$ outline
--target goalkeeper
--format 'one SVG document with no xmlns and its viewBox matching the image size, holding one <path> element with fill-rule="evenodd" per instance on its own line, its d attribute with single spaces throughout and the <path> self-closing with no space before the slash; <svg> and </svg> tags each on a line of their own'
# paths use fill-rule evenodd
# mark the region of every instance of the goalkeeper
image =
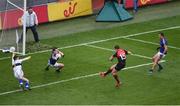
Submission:
<svg viewBox="0 0 180 106">
<path fill-rule="evenodd" d="M 19 81 L 20 86 L 24 91 L 24 84 L 23 84 L 25 81 L 25 89 L 28 90 L 32 90 L 30 89 L 29 80 L 28 79 L 24 77 L 24 73 L 22 69 L 22 62 L 30 59 L 32 57 L 30 56 L 22 59 L 18 58 L 20 57 L 14 54 L 16 53 L 13 53 L 12 56 L 12 65 L 15 78 L 17 78 Z"/>
</svg>

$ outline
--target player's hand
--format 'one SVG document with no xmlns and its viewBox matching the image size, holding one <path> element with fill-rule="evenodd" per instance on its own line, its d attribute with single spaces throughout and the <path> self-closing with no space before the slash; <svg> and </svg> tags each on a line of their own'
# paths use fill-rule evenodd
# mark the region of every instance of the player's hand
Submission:
<svg viewBox="0 0 180 106">
<path fill-rule="evenodd" d="M 109 61 L 113 61 L 113 57 L 112 55 L 109 59 Z"/>
</svg>

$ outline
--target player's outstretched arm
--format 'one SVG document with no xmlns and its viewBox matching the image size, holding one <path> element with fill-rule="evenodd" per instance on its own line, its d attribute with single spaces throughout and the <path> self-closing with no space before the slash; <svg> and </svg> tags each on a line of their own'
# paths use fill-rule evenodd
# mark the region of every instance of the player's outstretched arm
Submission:
<svg viewBox="0 0 180 106">
<path fill-rule="evenodd" d="M 12 66 L 14 63 L 14 58 L 15 54 L 16 53 L 12 52 L 12 59 L 11 57 L 12 61 Z"/>
<path fill-rule="evenodd" d="M 31 56 L 29 56 L 20 60 L 25 61 L 31 59 Z"/>
<path fill-rule="evenodd" d="M 111 62 L 114 58 L 114 57 L 113 54 L 109 59 Z"/>
<path fill-rule="evenodd" d="M 14 58 L 15 54 L 16 53 L 12 52 L 12 60 Z"/>
<path fill-rule="evenodd" d="M 60 51 L 59 52 L 61 55 L 62 56 L 64 57 L 64 53 Z"/>
</svg>

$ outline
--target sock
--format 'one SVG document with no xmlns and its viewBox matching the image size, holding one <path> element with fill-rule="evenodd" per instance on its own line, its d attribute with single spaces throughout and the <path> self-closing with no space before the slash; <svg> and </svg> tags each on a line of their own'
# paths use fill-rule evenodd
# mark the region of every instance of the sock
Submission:
<svg viewBox="0 0 180 106">
<path fill-rule="evenodd" d="M 117 82 L 118 83 L 120 83 L 119 79 L 117 75 L 113 75 L 113 76 Z"/>
<path fill-rule="evenodd" d="M 19 84 L 22 85 L 23 85 L 23 80 L 21 79 L 19 79 Z"/>
<path fill-rule="evenodd" d="M 159 68 L 162 69 L 163 68 L 162 65 L 158 64 Z"/>
<path fill-rule="evenodd" d="M 25 84 L 25 88 L 29 88 L 29 82 L 26 82 Z"/>
<path fill-rule="evenodd" d="M 45 69 L 45 70 L 49 70 L 49 64 Z"/>
<path fill-rule="evenodd" d="M 110 70 L 106 70 L 108 71 L 104 73 L 106 74 L 104 74 L 105 76 L 109 74 L 110 72 L 111 74 L 111 69 L 108 69 Z"/>
</svg>

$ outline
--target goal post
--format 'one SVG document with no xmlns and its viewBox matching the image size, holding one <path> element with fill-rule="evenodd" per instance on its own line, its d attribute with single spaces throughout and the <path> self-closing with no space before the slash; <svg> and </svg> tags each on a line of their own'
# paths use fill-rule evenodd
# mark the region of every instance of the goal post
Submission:
<svg viewBox="0 0 180 106">
<path fill-rule="evenodd" d="M 23 22 L 23 49 L 22 52 L 24 56 L 26 52 L 26 19 L 24 19 Z M 27 0 L 24 0 L 24 4 L 23 15 L 25 14 L 27 7 Z"/>
<path fill-rule="evenodd" d="M 2 0 L 1 3 L 3 6 L 0 7 L 0 25 L 0 50 L 7 49 L 11 47 L 15 47 L 18 54 L 25 55 L 26 53 L 26 19 L 23 19 L 22 21 L 21 17 L 26 13 L 27 4 L 27 0 Z M 23 35 L 23 39 L 22 42 L 19 42 L 19 40 Z"/>
</svg>

